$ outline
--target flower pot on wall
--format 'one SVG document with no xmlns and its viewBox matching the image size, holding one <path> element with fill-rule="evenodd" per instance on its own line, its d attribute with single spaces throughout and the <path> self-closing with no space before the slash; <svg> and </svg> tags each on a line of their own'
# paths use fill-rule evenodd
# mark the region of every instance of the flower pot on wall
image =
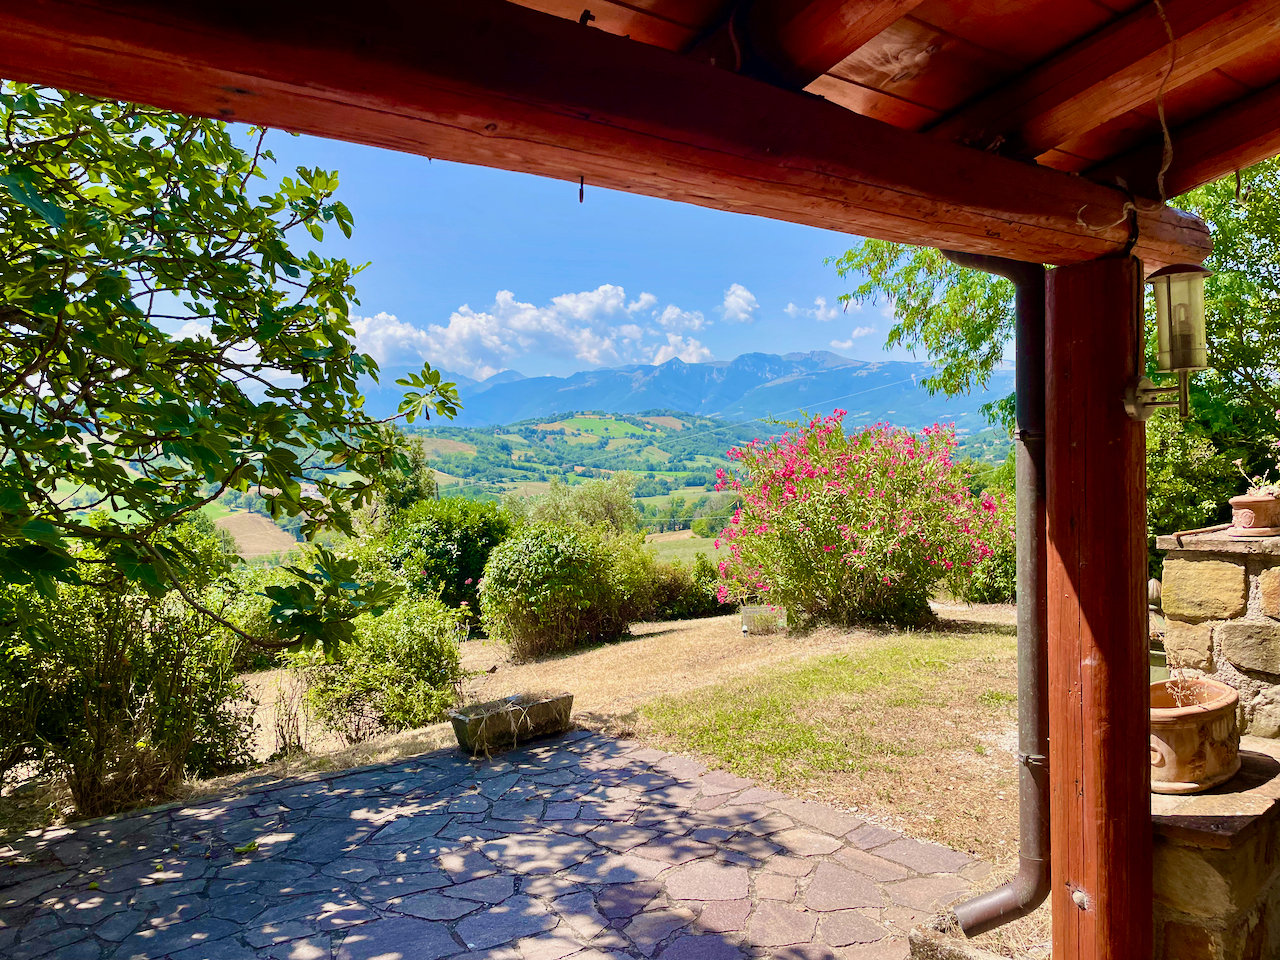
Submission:
<svg viewBox="0 0 1280 960">
<path fill-rule="evenodd" d="M 1234 497 L 1229 500 L 1232 511 L 1232 524 L 1229 533 L 1236 537 L 1270 536 L 1280 534 L 1280 497 L 1269 494 L 1250 494 Z"/>
<path fill-rule="evenodd" d="M 1164 680 L 1150 684 L 1151 708 L 1151 731 L 1150 744 L 1153 793 L 1186 794 L 1209 789 L 1230 779 L 1240 768 L 1239 746 L 1240 736 L 1237 714 L 1239 695 L 1235 689 L 1218 681 L 1201 677 Z"/>
</svg>

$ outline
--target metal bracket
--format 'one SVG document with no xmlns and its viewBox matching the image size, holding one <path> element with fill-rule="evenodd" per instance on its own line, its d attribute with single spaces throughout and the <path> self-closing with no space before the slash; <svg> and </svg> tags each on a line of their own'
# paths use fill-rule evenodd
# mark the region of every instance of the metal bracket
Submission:
<svg viewBox="0 0 1280 960">
<path fill-rule="evenodd" d="M 1178 406 L 1184 418 L 1188 412 L 1187 378 L 1180 370 L 1178 384 L 1171 386 L 1157 386 L 1146 377 L 1135 378 L 1126 388 L 1124 399 L 1125 410 L 1129 417 L 1140 422 L 1145 422 L 1154 414 L 1157 408 Z M 1172 400 L 1163 400 L 1159 397 L 1177 392 L 1179 398 Z"/>
<path fill-rule="evenodd" d="M 1042 754 L 1028 754 L 1018 753 L 1017 758 L 1019 763 L 1029 767 L 1039 767 L 1047 769 L 1049 764 L 1048 757 Z"/>
</svg>

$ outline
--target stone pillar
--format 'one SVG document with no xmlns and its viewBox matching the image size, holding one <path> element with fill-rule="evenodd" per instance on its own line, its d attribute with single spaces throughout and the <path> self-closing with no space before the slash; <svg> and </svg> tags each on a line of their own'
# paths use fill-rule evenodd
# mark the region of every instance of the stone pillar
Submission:
<svg viewBox="0 0 1280 960">
<path fill-rule="evenodd" d="M 1245 737 L 1241 743 L 1242 769 L 1226 788 L 1198 795 L 1153 795 L 1155 960 L 1262 960 L 1280 955 L 1280 763 L 1280 741 Z"/>
<path fill-rule="evenodd" d="M 1235 540 L 1221 530 L 1157 538 L 1157 547 L 1167 552 L 1163 568 L 1162 608 L 1166 621 L 1165 646 L 1170 666 L 1209 676 L 1239 689 L 1241 732 L 1262 737 L 1280 737 L 1280 537 Z"/>
</svg>

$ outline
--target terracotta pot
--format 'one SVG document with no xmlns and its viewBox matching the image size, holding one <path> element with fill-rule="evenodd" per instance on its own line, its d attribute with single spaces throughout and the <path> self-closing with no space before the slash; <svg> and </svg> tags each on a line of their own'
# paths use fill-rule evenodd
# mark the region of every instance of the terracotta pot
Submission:
<svg viewBox="0 0 1280 960">
<path fill-rule="evenodd" d="M 1244 495 L 1231 498 L 1229 502 L 1232 509 L 1232 525 L 1234 529 L 1245 530 L 1256 528 L 1269 528 L 1280 527 L 1280 498 L 1270 494 L 1264 495 Z"/>
<path fill-rule="evenodd" d="M 1151 731 L 1150 742 L 1153 792 L 1175 794 L 1193 793 L 1209 789 L 1228 780 L 1240 769 L 1239 749 L 1240 735 L 1237 716 L 1238 692 L 1226 684 L 1208 678 L 1195 677 L 1160 681 L 1151 684 Z"/>
</svg>

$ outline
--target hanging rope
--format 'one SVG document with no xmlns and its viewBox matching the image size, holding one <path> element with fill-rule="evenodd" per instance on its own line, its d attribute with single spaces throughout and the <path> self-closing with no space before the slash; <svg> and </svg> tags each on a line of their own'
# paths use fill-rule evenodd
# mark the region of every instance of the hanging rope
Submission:
<svg viewBox="0 0 1280 960">
<path fill-rule="evenodd" d="M 1168 84 L 1176 65 L 1177 54 L 1175 37 L 1172 26 L 1165 12 L 1162 0 L 1152 0 L 1165 29 L 1168 40 L 1169 59 L 1156 94 L 1156 106 L 1163 142 L 1161 165 L 1156 180 L 1161 205 L 1167 201 L 1164 180 L 1173 160 L 1173 143 L 1165 111 L 1164 99 Z"/>
</svg>

